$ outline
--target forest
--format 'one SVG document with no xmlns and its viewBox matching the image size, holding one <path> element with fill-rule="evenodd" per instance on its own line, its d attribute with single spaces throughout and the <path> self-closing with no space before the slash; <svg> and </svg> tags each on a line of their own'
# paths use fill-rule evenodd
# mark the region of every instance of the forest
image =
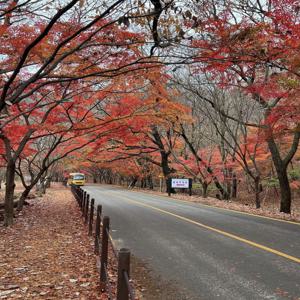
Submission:
<svg viewBox="0 0 300 300">
<path fill-rule="evenodd" d="M 269 199 L 276 199 L 276 210 L 289 215 L 296 206 L 300 206 L 300 99 L 300 8 L 298 0 L 240 0 L 100 0 L 10 0 L 0 2 L 0 138 L 1 168 L 4 226 L 13 225 L 14 208 L 21 212 L 26 199 L 36 186 L 41 187 L 50 177 L 52 181 L 63 181 L 68 173 L 79 171 L 90 177 L 93 182 L 126 185 L 154 189 L 161 179 L 190 177 L 202 197 L 215 197 L 222 201 L 239 201 L 244 197 L 259 210 Z M 16 198 L 15 185 L 18 180 L 24 188 Z"/>
</svg>

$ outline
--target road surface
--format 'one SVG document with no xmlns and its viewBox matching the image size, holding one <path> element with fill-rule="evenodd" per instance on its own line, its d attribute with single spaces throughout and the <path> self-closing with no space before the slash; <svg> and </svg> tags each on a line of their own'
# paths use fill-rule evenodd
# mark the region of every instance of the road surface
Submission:
<svg viewBox="0 0 300 300">
<path fill-rule="evenodd" d="M 247 299 L 251 300 L 262 299 L 300 299 L 300 224 L 254 216 L 246 214 L 168 198 L 147 193 L 131 191 L 115 187 L 104 186 L 85 186 L 84 188 L 98 204 L 102 204 L 104 215 L 110 216 L 112 235 L 119 248 L 124 247 L 129 248 L 134 256 L 147 263 L 148 267 L 165 280 L 174 283 L 186 294 L 188 299 L 206 300 L 211 299 Z M 183 299 L 178 293 L 178 297 L 173 295 L 168 298 L 166 295 L 156 298 L 164 300 L 168 299 L 175 300 Z"/>
</svg>

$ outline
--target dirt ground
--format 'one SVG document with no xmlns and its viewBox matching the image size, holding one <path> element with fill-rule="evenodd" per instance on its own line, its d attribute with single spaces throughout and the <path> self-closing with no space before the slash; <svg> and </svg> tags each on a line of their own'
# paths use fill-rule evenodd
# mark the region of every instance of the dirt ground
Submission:
<svg viewBox="0 0 300 300">
<path fill-rule="evenodd" d="M 9 228 L 0 227 L 1 242 L 0 247 L 0 299 L 91 299 L 108 299 L 107 294 L 100 292 L 98 272 L 96 268 L 96 258 L 93 251 L 93 241 L 88 237 L 86 228 L 83 224 L 80 211 L 70 191 L 62 187 L 57 187 L 49 189 L 44 197 L 30 200 L 31 205 L 26 207 L 15 220 L 15 224 Z"/>
</svg>

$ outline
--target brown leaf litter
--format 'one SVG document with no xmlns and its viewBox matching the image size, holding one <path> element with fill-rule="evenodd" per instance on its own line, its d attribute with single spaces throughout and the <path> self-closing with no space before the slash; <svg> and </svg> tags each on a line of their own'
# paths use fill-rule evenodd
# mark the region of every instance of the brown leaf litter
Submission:
<svg viewBox="0 0 300 300">
<path fill-rule="evenodd" d="M 0 227 L 0 299 L 92 299 L 107 299 L 107 294 L 101 292 L 99 286 L 99 276 L 96 267 L 96 258 L 93 251 L 93 240 L 87 236 L 87 229 L 83 224 L 80 211 L 70 191 L 64 188 L 55 188 L 47 191 L 46 195 L 41 199 L 30 200 L 31 205 L 25 208 L 15 221 L 14 225 L 9 228 Z"/>
</svg>

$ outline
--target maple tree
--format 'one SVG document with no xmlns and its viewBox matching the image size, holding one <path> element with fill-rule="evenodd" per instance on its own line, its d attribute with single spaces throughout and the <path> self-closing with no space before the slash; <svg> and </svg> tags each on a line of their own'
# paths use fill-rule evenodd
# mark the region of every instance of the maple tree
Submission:
<svg viewBox="0 0 300 300">
<path fill-rule="evenodd" d="M 136 0 L 117 0 L 106 3 L 92 0 L 44 1 L 39 4 L 35 1 L 10 0 L 0 3 L 0 151 L 6 170 L 6 226 L 12 223 L 14 182 L 16 172 L 22 179 L 25 189 L 19 204 L 20 208 L 30 190 L 59 161 L 68 157 L 93 174 L 101 173 L 100 166 L 109 179 L 115 168 L 122 176 L 131 178 L 132 186 L 138 179 L 151 185 L 153 175 L 163 174 L 165 178 L 181 173 L 190 174 L 201 182 L 205 196 L 209 184 L 214 182 L 222 198 L 227 199 L 236 195 L 237 174 L 241 177 L 240 167 L 253 180 L 257 207 L 260 206 L 259 194 L 262 178 L 260 161 L 269 160 L 268 150 L 277 174 L 281 195 L 280 211 L 290 213 L 292 196 L 290 187 L 297 187 L 297 181 L 290 174 L 291 164 L 297 153 L 300 138 L 299 121 L 299 18 L 296 0 L 266 2 L 262 4 L 258 1 L 241 3 L 235 1 L 219 2 L 188 1 L 184 7 L 178 1 Z M 186 97 L 185 92 L 171 85 L 174 73 L 184 77 L 203 76 L 214 91 L 198 89 L 195 93 L 202 108 L 199 118 L 206 117 L 201 134 L 212 132 L 210 146 L 195 140 L 195 116 L 188 103 L 179 99 Z M 240 99 L 242 110 L 249 105 L 256 107 L 256 115 L 247 118 L 230 108 L 235 93 L 242 93 Z M 227 91 L 218 103 L 214 100 L 220 96 L 222 88 Z M 31 175 L 30 184 L 23 179 L 27 172 Z M 178 71 L 178 64 L 191 65 Z M 125 158 L 130 167 L 126 170 Z M 192 92 L 185 84 L 184 90 Z M 162 69 L 163 64 L 171 66 Z M 213 98 L 207 97 L 210 92 Z"/>
<path fill-rule="evenodd" d="M 194 72 L 209 72 L 214 79 L 220 86 L 230 89 L 238 87 L 251 97 L 261 108 L 264 112 L 264 118 L 261 123 L 256 125 L 263 129 L 280 185 L 281 197 L 280 211 L 290 213 L 291 203 L 291 194 L 287 171 L 288 166 L 297 151 L 300 137 L 299 124 L 298 83 L 299 79 L 298 68 L 299 26 L 298 1 L 292 0 L 288 1 L 267 1 L 263 4 L 257 1 L 240 4 L 234 1 L 229 1 L 224 5 L 210 1 L 205 4 L 195 4 L 194 11 L 197 17 L 202 17 L 201 21 L 197 18 L 189 25 L 196 28 L 198 34 L 191 43 L 198 52 L 194 57 L 195 65 Z M 294 135 L 293 140 L 287 152 L 281 151 L 280 146 L 277 142 L 277 137 L 287 132 Z"/>
<path fill-rule="evenodd" d="M 270 169 L 271 162 L 269 160 L 270 156 L 270 152 L 268 150 L 267 144 L 261 136 L 260 131 L 245 128 L 242 134 L 241 134 L 239 143 L 235 145 L 236 148 L 234 154 L 234 168 L 236 171 L 236 173 L 240 173 L 242 169 L 248 178 L 249 177 L 252 181 L 254 183 L 250 185 L 251 189 L 255 194 L 255 202 L 256 208 L 261 208 L 261 201 L 260 194 L 263 190 L 262 180 L 266 177 L 266 170 Z"/>
<path fill-rule="evenodd" d="M 8 224 L 12 222 L 12 201 L 14 189 L 15 164 L 32 136 L 37 131 L 36 126 L 40 120 L 32 118 L 34 114 L 50 115 L 51 109 L 57 112 L 58 106 L 67 99 L 52 97 L 52 103 L 45 104 L 43 100 L 48 97 L 47 93 L 54 93 L 65 85 L 73 85 L 80 82 L 80 89 L 96 94 L 100 89 L 109 84 L 108 80 L 120 75 L 125 75 L 136 70 L 147 67 L 154 67 L 159 64 L 148 55 L 143 55 L 138 46 L 145 41 L 145 33 L 140 34 L 136 31 L 129 30 L 129 19 L 140 21 L 147 16 L 150 18 L 154 17 L 157 23 L 159 15 L 154 1 L 149 1 L 150 6 L 154 8 L 154 12 L 145 15 L 144 9 L 139 9 L 139 5 L 134 8 L 129 1 L 119 0 L 103 6 L 96 1 L 85 1 L 73 0 L 62 4 L 58 1 L 45 1 L 39 5 L 37 2 L 11 0 L 0 4 L 0 47 L 2 55 L 0 62 L 1 71 L 0 76 L 0 107 L 2 123 L 0 136 L 5 146 L 5 156 L 7 169 L 6 176 L 6 210 L 10 212 L 10 218 L 4 223 Z M 58 124 L 63 124 L 64 119 L 54 118 L 55 113 L 52 113 L 51 120 L 43 125 L 52 128 Z M 18 136 L 12 136 L 9 129 L 19 131 Z M 157 25 L 153 26 L 148 33 L 151 38 Z M 80 101 L 70 96 L 68 101 Z M 160 6 L 160 13 L 165 7 Z M 29 114 L 32 122 L 28 122 Z M 94 10 L 89 10 L 92 4 Z M 46 11 L 46 15 L 39 12 Z M 40 136 L 36 135 L 35 140 Z M 124 14 L 119 13 L 123 10 Z"/>
<path fill-rule="evenodd" d="M 94 93 L 87 97 L 86 94 L 80 95 L 72 95 L 73 102 L 63 102 L 60 107 L 56 101 L 52 112 L 46 110 L 47 117 L 51 117 L 48 123 L 44 124 L 47 119 L 42 115 L 43 122 L 39 122 L 39 126 L 35 128 L 30 127 L 31 136 L 26 140 L 30 142 L 27 148 L 16 159 L 19 165 L 18 172 L 23 178 L 22 169 L 31 174 L 31 182 L 27 185 L 23 179 L 25 189 L 19 201 L 18 208 L 21 209 L 25 199 L 31 190 L 45 173 L 53 164 L 67 156 L 85 147 L 93 145 L 100 145 L 111 139 L 114 134 L 122 132 L 122 128 L 126 127 L 127 121 L 136 118 L 140 115 L 144 115 L 146 110 L 145 107 L 138 106 L 131 102 L 132 98 L 119 99 L 123 105 L 119 106 L 119 101 L 117 107 L 115 103 L 109 103 L 103 104 L 103 90 L 100 94 Z M 128 109 L 125 109 L 126 102 Z M 34 117 L 35 122 L 39 121 Z M 98 108 L 103 105 L 101 110 Z M 65 99 L 66 95 L 63 93 Z M 22 116 L 25 116 L 23 112 Z"/>
<path fill-rule="evenodd" d="M 182 132 L 183 136 L 195 154 L 195 166 L 203 168 L 204 164 L 198 165 L 204 160 L 211 170 L 211 174 L 220 178 L 218 184 L 219 186 L 221 181 L 223 186 L 220 191 L 223 198 L 236 198 L 237 188 L 237 178 L 236 169 L 242 168 L 247 175 L 253 180 L 256 199 L 256 207 L 260 208 L 260 202 L 259 198 L 261 182 L 261 173 L 256 162 L 259 150 L 259 144 L 264 142 L 263 137 L 257 138 L 252 126 L 248 128 L 247 124 L 260 119 L 260 112 L 255 106 L 251 105 L 251 101 L 237 90 L 228 91 L 222 90 L 212 83 L 207 84 L 207 80 L 203 78 L 195 76 L 191 79 L 184 79 L 176 82 L 177 87 L 185 92 L 185 97 L 184 101 L 192 108 L 194 122 L 190 125 L 182 125 Z M 210 175 L 203 171 L 199 174 L 205 190 L 207 182 L 211 182 Z M 249 138 L 250 132 L 252 133 L 252 139 Z"/>
<path fill-rule="evenodd" d="M 174 159 L 175 163 L 174 164 L 178 174 L 182 176 L 192 177 L 195 184 L 198 180 L 202 187 L 202 195 L 205 199 L 208 195 L 208 189 L 211 183 L 215 182 L 217 188 L 221 188 L 221 192 L 223 191 L 220 182 L 220 178 L 218 178 L 216 170 L 216 166 L 214 163 L 212 167 L 211 162 L 214 152 L 209 149 L 202 149 L 202 152 L 194 153 L 192 150 L 190 154 L 185 150 L 183 155 L 178 154 L 172 151 L 172 155 Z"/>
<path fill-rule="evenodd" d="M 150 178 L 145 174 L 149 174 L 149 163 L 159 167 L 163 176 L 167 179 L 175 171 L 171 164 L 171 148 L 176 147 L 177 143 L 177 136 L 172 129 L 172 124 L 177 122 L 181 119 L 187 118 L 187 110 L 183 105 L 171 101 L 172 96 L 172 92 L 166 88 L 166 83 L 169 78 L 161 73 L 152 71 L 151 73 L 146 72 L 145 77 L 137 78 L 137 82 L 143 81 L 136 86 L 141 86 L 143 89 L 135 89 L 134 98 L 127 96 L 130 101 L 130 106 L 140 106 L 149 110 L 145 113 L 137 116 L 128 123 L 105 144 L 100 147 L 95 145 L 95 150 L 90 153 L 90 160 L 94 162 L 112 162 L 127 159 L 131 162 L 140 173 L 134 175 L 133 182 L 130 186 L 134 185 L 138 178 L 145 178 L 151 182 Z M 123 111 L 127 105 L 119 103 L 118 105 Z M 123 91 L 124 82 L 121 86 Z M 132 90 L 134 85 L 130 84 Z M 144 176 L 140 175 L 144 172 Z"/>
</svg>

